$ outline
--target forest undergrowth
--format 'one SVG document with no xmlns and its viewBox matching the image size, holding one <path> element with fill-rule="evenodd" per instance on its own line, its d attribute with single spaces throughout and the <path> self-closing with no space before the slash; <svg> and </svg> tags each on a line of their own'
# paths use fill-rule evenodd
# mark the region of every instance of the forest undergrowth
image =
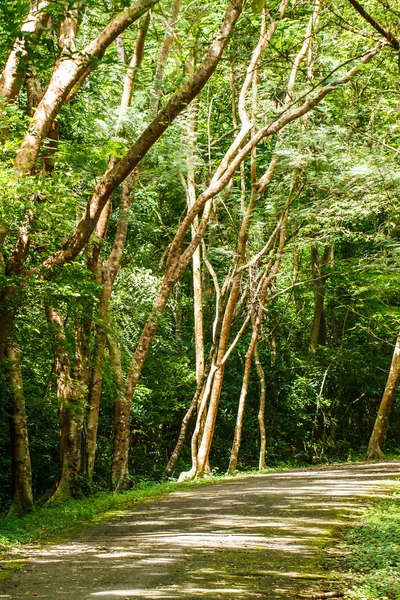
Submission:
<svg viewBox="0 0 400 600">
<path fill-rule="evenodd" d="M 346 527 L 342 532 L 342 542 L 339 549 L 335 548 L 335 557 L 325 567 L 332 574 L 332 580 L 343 580 L 344 598 L 348 600 L 399 600 L 400 596 L 400 480 L 398 480 L 395 490 L 390 498 L 371 500 L 367 502 L 357 522 L 350 527 Z"/>
</svg>

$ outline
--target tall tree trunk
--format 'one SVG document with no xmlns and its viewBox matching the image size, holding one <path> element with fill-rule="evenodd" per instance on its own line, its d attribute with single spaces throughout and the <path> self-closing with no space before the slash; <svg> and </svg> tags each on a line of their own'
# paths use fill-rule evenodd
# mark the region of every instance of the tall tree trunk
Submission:
<svg viewBox="0 0 400 600">
<path fill-rule="evenodd" d="M 10 387 L 12 397 L 10 405 L 10 429 L 11 445 L 12 467 L 12 492 L 13 496 L 12 503 L 8 515 L 13 515 L 22 516 L 33 508 L 32 477 L 27 424 L 27 418 L 25 404 L 21 366 L 21 355 L 19 349 L 14 345 L 9 345 L 6 349 L 6 356 L 8 360 L 8 371 Z"/>
<path fill-rule="evenodd" d="M 293 254 L 293 282 L 294 286 L 293 291 L 296 313 L 299 314 L 302 309 L 302 302 L 298 284 L 299 283 L 300 265 L 299 253 L 297 247 Z"/>
<path fill-rule="evenodd" d="M 139 168 L 124 184 L 122 190 L 119 217 L 112 250 L 103 267 L 102 280 L 102 289 L 100 303 L 100 321 L 96 328 L 95 337 L 95 345 L 93 355 L 93 365 L 91 377 L 89 397 L 89 406 L 86 425 L 88 465 L 87 470 L 90 479 L 93 474 L 97 444 L 97 434 L 101 392 L 103 379 L 104 357 L 104 352 L 107 339 L 108 314 L 113 285 L 119 271 L 124 250 L 128 226 L 129 212 L 140 173 Z"/>
<path fill-rule="evenodd" d="M 61 432 L 60 437 L 60 474 L 55 493 L 50 499 L 49 503 L 61 501 L 75 496 L 79 488 L 78 479 L 80 471 L 81 453 L 81 440 L 84 411 L 83 395 L 79 393 L 79 386 L 73 379 L 62 315 L 58 310 L 46 305 L 46 314 L 49 325 L 53 348 L 55 370 L 57 378 L 57 394 L 60 405 Z"/>
<path fill-rule="evenodd" d="M 108 259 L 100 269 L 100 256 L 102 245 L 106 235 L 111 209 L 111 199 L 106 203 L 96 227 L 97 241 L 92 247 L 88 266 L 94 273 L 97 280 L 102 283 L 99 324 L 95 327 L 95 335 L 92 370 L 89 391 L 88 412 L 85 425 L 86 446 L 85 451 L 86 459 L 85 470 L 89 478 L 93 476 L 97 443 L 97 434 L 104 365 L 104 354 L 107 338 L 108 314 L 113 285 L 119 271 L 125 245 L 130 207 L 134 196 L 135 190 L 140 174 L 140 165 L 122 185 L 118 222 L 112 249 Z M 150 14 L 148 13 L 140 19 L 134 50 L 125 75 L 117 125 L 117 134 L 124 135 L 124 124 L 132 98 L 135 79 L 142 62 L 144 54 L 145 41 L 150 21 Z M 113 167 L 116 159 L 110 158 L 109 169 Z"/>
<path fill-rule="evenodd" d="M 128 464 L 130 441 L 130 432 L 129 421 L 131 404 L 127 402 L 123 392 L 123 383 L 121 357 L 118 342 L 112 335 L 108 335 L 108 344 L 111 362 L 117 382 L 117 394 L 114 403 L 114 425 L 113 448 L 113 458 L 111 476 L 112 489 L 115 491 L 120 491 L 128 487 L 129 483 L 129 473 Z"/>
<path fill-rule="evenodd" d="M 174 35 L 174 31 L 181 4 L 181 0 L 172 0 L 170 15 L 166 25 L 165 33 L 158 59 L 153 84 L 153 96 L 151 103 L 152 112 L 156 112 L 158 110 L 158 106 L 162 90 L 161 88 L 164 77 L 165 69 Z"/>
<path fill-rule="evenodd" d="M 371 437 L 369 443 L 367 453 L 367 458 L 381 458 L 384 456 L 381 448 L 387 429 L 392 408 L 400 378 L 400 334 L 397 338 L 390 369 L 385 389 L 380 405 Z"/>
<path fill-rule="evenodd" d="M 196 358 L 196 378 L 197 384 L 202 381 L 204 368 L 204 348 L 203 315 L 202 283 L 201 266 L 201 259 L 200 246 L 198 246 L 192 256 L 193 274 L 194 319 L 195 348 Z M 192 208 L 196 200 L 195 173 L 196 143 L 196 137 L 198 104 L 195 99 L 188 108 L 188 113 L 187 132 L 188 136 L 187 155 L 187 201 L 189 210 Z M 198 217 L 195 217 L 191 230 L 192 234 L 192 241 L 195 237 L 199 223 Z"/>
<path fill-rule="evenodd" d="M 79 307 L 79 311 L 76 316 L 74 329 L 75 347 L 74 378 L 76 386 L 77 403 L 84 407 L 87 401 L 89 384 L 90 370 L 90 340 L 92 324 L 90 316 L 84 312 L 84 307 Z M 88 459 L 86 449 L 86 429 L 84 421 L 82 424 L 81 445 L 81 462 L 80 471 L 87 476 L 87 465 Z"/>
<path fill-rule="evenodd" d="M 182 224 L 171 246 L 165 276 L 154 305 L 153 310 L 143 330 L 129 368 L 124 388 L 125 399 L 129 407 L 153 338 L 157 329 L 158 321 L 158 315 L 162 314 L 167 304 L 174 287 L 192 258 L 194 251 L 199 244 L 207 222 L 211 206 L 209 204 L 207 216 L 201 233 L 197 232 L 182 262 L 179 258 L 179 249 L 182 243 L 181 236 L 183 231 L 183 238 L 193 221 Z M 230 35 L 240 14 L 243 2 L 237 2 L 236 7 L 228 6 L 223 23 L 215 41 L 210 48 L 207 56 L 199 67 L 195 69 L 186 86 L 191 96 L 188 102 L 180 100 L 179 111 L 194 98 L 214 71 L 221 57 Z M 123 473 L 128 467 L 128 459 L 126 454 L 123 456 L 118 452 L 113 458 L 114 463 Z M 129 437 L 129 430 L 124 432 L 120 428 L 119 433 L 121 439 L 115 440 L 114 448 L 125 448 L 126 441 Z M 166 110 L 169 111 L 168 104 L 159 114 Z"/>
<path fill-rule="evenodd" d="M 101 322 L 96 331 L 95 357 L 89 401 L 89 410 L 87 422 L 88 452 L 88 467 L 89 477 L 93 472 L 97 442 L 97 431 L 99 408 L 102 385 L 107 316 L 113 285 L 120 267 L 125 245 L 130 208 L 140 176 L 143 160 L 122 185 L 120 213 L 113 248 L 109 258 L 103 268 L 103 287 L 101 303 Z M 120 490 L 125 486 L 129 479 L 127 442 L 130 438 L 129 418 L 130 408 L 127 408 L 121 400 L 119 391 L 115 402 L 114 419 L 114 442 L 112 472 L 112 484 L 114 488 Z M 144 52 L 144 44 L 150 21 L 149 14 L 140 21 L 134 52 L 125 79 L 119 117 L 119 128 L 123 131 L 123 121 L 127 114 L 127 110 L 130 105 L 136 73 L 141 64 Z M 166 60 L 167 55 L 163 54 L 162 60 Z M 119 466 L 123 463 L 122 469 L 119 473 Z"/>
<path fill-rule="evenodd" d="M 244 413 L 247 398 L 251 369 L 251 365 L 262 323 L 268 291 L 275 280 L 279 270 L 286 237 L 286 228 L 289 208 L 287 206 L 282 222 L 276 258 L 271 266 L 270 271 L 265 273 L 259 296 L 259 304 L 254 321 L 251 339 L 245 357 L 245 366 L 242 385 L 239 402 L 236 426 L 235 429 L 228 474 L 232 474 L 236 468 L 241 441 Z M 294 187 L 292 187 L 291 194 L 294 192 Z"/>
<path fill-rule="evenodd" d="M 267 446 L 265 422 L 266 387 L 266 383 L 265 374 L 261 364 L 258 350 L 258 346 L 256 343 L 254 351 L 254 359 L 260 383 L 259 408 L 257 417 L 259 426 L 260 441 L 259 462 L 259 470 L 264 470 L 267 468 L 266 461 L 266 454 Z"/>
<path fill-rule="evenodd" d="M 315 352 L 318 345 L 324 345 L 326 338 L 326 329 L 324 311 L 324 307 L 326 283 L 328 275 L 326 270 L 330 260 L 332 250 L 330 246 L 325 246 L 322 258 L 319 254 L 318 245 L 314 244 L 311 249 L 312 270 L 314 291 L 314 309 L 313 320 L 310 338 L 309 347 L 310 352 Z"/>
</svg>

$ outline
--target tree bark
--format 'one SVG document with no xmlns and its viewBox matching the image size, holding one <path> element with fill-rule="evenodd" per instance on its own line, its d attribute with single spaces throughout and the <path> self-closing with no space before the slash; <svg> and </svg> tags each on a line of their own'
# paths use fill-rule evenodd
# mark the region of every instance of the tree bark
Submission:
<svg viewBox="0 0 400 600">
<path fill-rule="evenodd" d="M 400 334 L 397 338 L 390 369 L 385 389 L 379 408 L 372 434 L 369 443 L 367 453 L 367 458 L 382 458 L 384 455 L 381 448 L 387 429 L 392 408 L 400 379 Z"/>
<path fill-rule="evenodd" d="M 19 349 L 14 345 L 9 345 L 6 349 L 6 356 L 8 360 L 8 371 L 10 387 L 12 397 L 10 405 L 10 429 L 11 445 L 12 467 L 12 491 L 13 497 L 8 516 L 15 515 L 20 517 L 28 512 L 33 508 L 32 477 L 27 424 L 27 418 L 25 404 L 21 366 L 21 355 Z"/>
<path fill-rule="evenodd" d="M 60 404 L 61 431 L 60 440 L 60 475 L 55 492 L 48 502 L 52 503 L 64 500 L 75 496 L 79 488 L 78 479 L 80 467 L 81 435 L 82 431 L 84 408 L 82 396 L 79 392 L 79 387 L 73 378 L 62 316 L 58 310 L 46 305 L 46 314 L 49 325 L 53 349 L 55 369 L 57 380 L 57 394 Z"/>
<path fill-rule="evenodd" d="M 196 378 L 197 384 L 202 381 L 204 369 L 204 348 L 203 315 L 202 283 L 201 268 L 201 261 L 200 244 L 194 252 L 192 257 L 193 273 L 194 322 L 195 347 L 196 363 Z M 187 154 L 187 201 L 189 210 L 192 208 L 196 200 L 195 173 L 194 165 L 196 154 L 196 126 L 198 106 L 196 101 L 193 101 L 188 109 L 187 132 L 188 137 Z M 196 234 L 198 226 L 198 217 L 195 217 L 191 230 L 193 240 Z"/>
<path fill-rule="evenodd" d="M 101 212 L 112 193 L 142 160 L 150 149 L 176 118 L 200 92 L 217 67 L 219 63 L 232 31 L 241 12 L 243 0 L 238 0 L 235 5 L 229 4 L 221 27 L 214 42 L 210 46 L 203 61 L 184 85 L 180 88 L 160 111 L 134 144 L 96 186 L 93 194 L 87 205 L 85 213 L 72 234 L 61 250 L 52 255 L 45 261 L 44 266 L 48 268 L 62 265 L 75 259 L 87 243 L 94 229 Z"/>
<path fill-rule="evenodd" d="M 174 35 L 175 24 L 178 16 L 181 3 L 181 0 L 172 0 L 170 16 L 167 22 L 163 42 L 160 51 L 155 74 L 153 84 L 153 97 L 151 103 L 152 111 L 157 111 L 160 98 L 162 92 L 161 87 L 164 75 L 166 65 Z"/>
<path fill-rule="evenodd" d="M 259 462 L 259 470 L 264 470 L 267 468 L 266 461 L 267 441 L 266 439 L 265 416 L 266 392 L 266 383 L 265 374 L 260 361 L 257 343 L 256 343 L 254 351 L 254 359 L 260 383 L 259 408 L 257 417 L 259 426 L 260 441 Z"/>
<path fill-rule="evenodd" d="M 119 345 L 116 339 L 112 335 L 108 335 L 108 342 L 110 358 L 117 381 L 118 390 L 114 404 L 114 425 L 113 448 L 113 458 L 111 476 L 112 489 L 118 492 L 128 487 L 129 483 L 129 468 L 128 464 L 130 441 L 130 432 L 129 421 L 131 404 L 127 402 L 123 392 L 123 387 L 122 368 Z"/>
<path fill-rule="evenodd" d="M 98 61 L 102 59 L 105 51 L 108 47 L 122 32 L 156 4 L 160 0 L 137 0 L 134 4 L 111 20 L 101 33 L 80 52 L 74 52 L 72 56 L 64 55 L 57 61 L 45 93 L 35 112 L 29 128 L 17 153 L 14 165 L 16 170 L 25 173 L 31 173 L 34 168 L 42 142 L 47 136 L 53 122 L 74 86 L 88 75 Z"/>
<path fill-rule="evenodd" d="M 330 261 L 331 253 L 331 247 L 326 245 L 322 257 L 320 257 L 317 245 L 312 245 L 311 252 L 312 269 L 314 292 L 314 309 L 313 320 L 310 338 L 309 347 L 310 352 L 315 352 L 318 345 L 324 345 L 326 336 L 324 311 L 325 291 L 325 286 L 328 275 L 326 271 L 328 265 Z"/>
<path fill-rule="evenodd" d="M 0 95 L 9 100 L 14 100 L 18 97 L 25 75 L 28 57 L 28 47 L 31 47 L 37 43 L 43 31 L 46 27 L 50 16 L 46 11 L 48 5 L 50 0 L 33 0 L 31 8 L 25 21 L 21 27 L 21 32 L 14 44 L 11 52 L 8 57 L 0 78 Z"/>
<path fill-rule="evenodd" d="M 251 339 L 245 357 L 245 366 L 242 385 L 239 402 L 236 426 L 235 429 L 230 461 L 228 469 L 228 474 L 232 474 L 236 468 L 240 447 L 244 413 L 247 397 L 250 379 L 251 365 L 262 323 L 268 291 L 275 280 L 279 270 L 286 237 L 286 229 L 289 207 L 286 207 L 279 237 L 279 243 L 276 256 L 269 272 L 266 273 L 260 290 L 259 299 L 259 304 L 254 321 Z"/>
</svg>

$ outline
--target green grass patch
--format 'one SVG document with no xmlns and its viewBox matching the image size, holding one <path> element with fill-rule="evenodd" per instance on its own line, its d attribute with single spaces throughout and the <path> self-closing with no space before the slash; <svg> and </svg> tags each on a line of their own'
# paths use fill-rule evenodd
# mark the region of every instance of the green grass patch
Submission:
<svg viewBox="0 0 400 600">
<path fill-rule="evenodd" d="M 343 546 L 344 555 L 341 566 L 341 573 L 345 575 L 345 598 L 349 600 L 400 600 L 400 489 L 394 493 L 392 499 L 374 501 L 363 513 L 358 523 L 344 533 Z"/>
<path fill-rule="evenodd" d="M 101 520 L 133 504 L 138 503 L 148 498 L 155 498 L 168 493 L 216 481 L 219 478 L 210 478 L 200 481 L 180 483 L 170 482 L 159 483 L 153 482 L 145 482 L 137 484 L 135 488 L 123 493 L 99 492 L 86 498 L 67 501 L 61 504 L 47 507 L 38 508 L 21 518 L 14 517 L 0 520 L 0 552 L 9 552 L 18 549 L 25 544 L 37 543 L 53 537 L 70 530 L 78 526 Z"/>
</svg>

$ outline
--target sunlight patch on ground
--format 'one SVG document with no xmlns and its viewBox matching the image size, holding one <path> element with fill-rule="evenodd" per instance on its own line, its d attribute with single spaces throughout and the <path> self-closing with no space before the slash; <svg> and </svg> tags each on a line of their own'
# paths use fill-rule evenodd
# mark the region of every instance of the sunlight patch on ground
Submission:
<svg viewBox="0 0 400 600">
<path fill-rule="evenodd" d="M 149 542 L 163 544 L 170 546 L 176 546 L 192 548 L 219 548 L 221 547 L 242 549 L 245 548 L 267 548 L 285 550 L 292 552 L 307 552 L 308 548 L 301 543 L 307 540 L 293 536 L 283 537 L 272 536 L 274 537 L 227 534 L 229 535 L 209 534 L 205 533 L 199 534 L 181 533 L 176 535 L 165 534 L 161 534 L 145 537 Z"/>
<path fill-rule="evenodd" d="M 91 597 L 116 597 L 125 598 L 129 597 L 138 598 L 172 598 L 171 592 L 182 594 L 184 597 L 188 595 L 199 594 L 203 595 L 230 594 L 232 597 L 238 594 L 245 594 L 254 595 L 248 590 L 241 588 L 215 588 L 211 589 L 203 588 L 197 588 L 165 589 L 153 590 L 127 589 L 128 590 L 110 590 L 92 593 Z"/>
</svg>

